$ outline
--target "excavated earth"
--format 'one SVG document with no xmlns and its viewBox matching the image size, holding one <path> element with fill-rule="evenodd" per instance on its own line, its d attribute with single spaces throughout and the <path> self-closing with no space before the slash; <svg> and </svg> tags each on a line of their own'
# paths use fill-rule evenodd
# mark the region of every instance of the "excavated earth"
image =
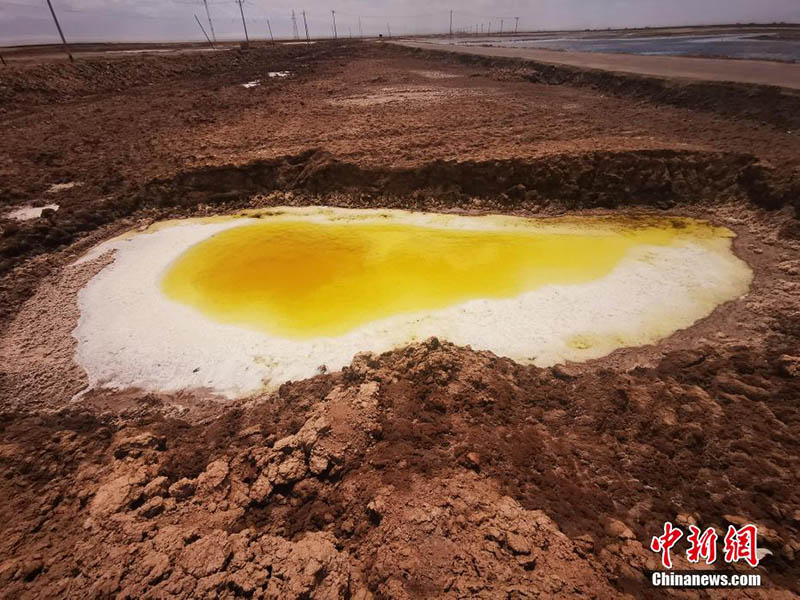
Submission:
<svg viewBox="0 0 800 600">
<path fill-rule="evenodd" d="M 7 598 L 95 597 L 450 598 L 794 597 L 800 593 L 800 184 L 800 138 L 793 129 L 800 107 L 796 97 L 779 90 L 681 83 L 559 69 L 510 60 L 462 59 L 375 43 L 317 44 L 193 54 L 12 63 L 0 73 L 0 215 L 24 206 L 59 205 L 30 220 L 0 219 L 0 596 Z M 541 369 L 435 339 L 380 355 L 358 354 L 349 367 L 232 402 L 200 389 L 160 395 L 132 390 L 85 389 L 86 377 L 74 360 L 75 293 L 86 281 L 66 267 L 101 240 L 167 218 L 209 215 L 277 205 L 325 205 L 524 215 L 655 213 L 705 218 L 735 231 L 734 251 L 755 271 L 750 293 L 655 346 L 625 349 L 590 363 Z M 767 555 L 754 571 L 762 575 L 762 589 L 672 592 L 648 587 L 647 572 L 660 566 L 648 543 L 667 521 L 725 529 L 729 523 L 756 522 Z M 675 559 L 678 568 L 698 568 L 687 563 L 681 542 Z"/>
</svg>

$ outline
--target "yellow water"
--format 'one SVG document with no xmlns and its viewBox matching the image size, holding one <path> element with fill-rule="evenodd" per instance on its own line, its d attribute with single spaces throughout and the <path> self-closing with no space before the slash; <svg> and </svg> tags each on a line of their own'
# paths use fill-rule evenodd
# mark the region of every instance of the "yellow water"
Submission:
<svg viewBox="0 0 800 600">
<path fill-rule="evenodd" d="M 653 219 L 624 221 L 594 218 L 543 221 L 515 219 L 512 227 L 507 217 L 496 228 L 463 228 L 469 218 L 459 217 L 461 228 L 452 228 L 445 217 L 441 226 L 410 224 L 401 220 L 312 222 L 302 219 L 257 220 L 221 232 L 189 248 L 173 262 L 162 279 L 162 289 L 169 298 L 192 307 L 217 321 L 241 325 L 284 337 L 303 338 L 340 335 L 363 324 L 395 314 L 438 309 L 479 298 L 510 298 L 547 284 L 575 284 L 605 277 L 633 247 L 644 245 L 670 245 L 687 239 L 725 235 L 722 230 L 688 219 Z"/>
</svg>

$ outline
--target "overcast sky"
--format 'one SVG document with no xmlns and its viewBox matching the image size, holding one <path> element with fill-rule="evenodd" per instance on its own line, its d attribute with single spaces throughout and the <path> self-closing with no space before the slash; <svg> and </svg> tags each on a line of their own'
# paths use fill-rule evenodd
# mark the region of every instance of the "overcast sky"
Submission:
<svg viewBox="0 0 800 600">
<path fill-rule="evenodd" d="M 493 31 L 499 28 L 501 19 L 506 30 L 513 27 L 515 17 L 519 17 L 520 30 L 597 28 L 750 22 L 800 22 L 800 0 L 512 0 L 447 2 L 443 0 L 401 0 L 343 1 L 301 0 L 305 4 L 294 4 L 289 1 L 245 0 L 244 9 L 250 35 L 255 38 L 267 37 L 267 18 L 276 37 L 292 37 L 291 10 L 297 10 L 299 31 L 303 34 L 302 10 L 306 10 L 311 36 L 332 36 L 331 8 L 335 10 L 339 36 L 359 35 L 359 15 L 364 35 L 386 33 L 388 24 L 394 35 L 443 32 L 449 28 L 449 10 L 454 9 L 454 28 L 460 28 L 491 21 Z M 68 41 L 131 41 L 202 40 L 202 35 L 192 15 L 197 14 L 206 28 L 208 23 L 202 0 L 52 0 Z M 55 42 L 59 39 L 45 0 L 0 0 L 0 45 Z M 243 36 L 241 18 L 235 0 L 208 0 L 216 35 L 219 39 L 239 39 Z"/>
</svg>

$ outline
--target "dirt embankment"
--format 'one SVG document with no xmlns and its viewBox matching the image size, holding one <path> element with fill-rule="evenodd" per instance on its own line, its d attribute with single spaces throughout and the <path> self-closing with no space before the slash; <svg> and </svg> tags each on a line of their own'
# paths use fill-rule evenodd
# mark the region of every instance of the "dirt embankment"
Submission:
<svg viewBox="0 0 800 600">
<path fill-rule="evenodd" d="M 642 544 L 663 521 L 698 522 L 721 530 L 741 517 L 758 522 L 761 546 L 772 550 L 764 597 L 781 597 L 775 586 L 796 588 L 797 519 L 800 423 L 795 417 L 800 380 L 781 354 L 794 349 L 798 320 L 780 323 L 766 355 L 745 347 L 703 348 L 669 354 L 654 368 L 639 368 L 623 376 L 601 370 L 589 375 L 520 366 L 492 355 L 460 349 L 435 341 L 379 356 L 361 355 L 345 371 L 283 386 L 277 395 L 259 400 L 256 408 L 231 411 L 207 425 L 191 425 L 160 416 L 158 400 L 139 399 L 136 407 L 115 416 L 94 416 L 72 409 L 49 416 L 4 415 L 0 516 L 13 527 L 2 540 L 0 579 L 6 597 L 85 595 L 259 597 L 487 597 L 543 594 L 549 597 L 665 597 L 647 587 L 640 573 L 656 566 L 656 557 Z"/>
<path fill-rule="evenodd" d="M 266 63 L 275 70 L 312 69 L 311 62 L 329 59 L 331 54 L 343 51 L 342 45 L 315 44 L 311 46 L 255 46 L 246 50 L 228 49 L 210 53 L 180 54 L 173 56 L 138 55 L 129 57 L 103 58 L 94 57 L 72 63 L 12 63 L 5 67 L 0 78 L 0 116 L 34 105 L 69 102 L 86 96 L 115 93 L 134 88 L 195 79 L 199 82 L 213 76 L 216 85 L 221 84 L 220 76 L 233 80 L 251 75 L 260 76 Z"/>
<path fill-rule="evenodd" d="M 482 56 L 403 47 L 402 50 L 413 55 L 454 63 L 473 65 L 488 69 L 505 70 L 504 76 L 508 76 L 512 73 L 531 82 L 552 85 L 570 85 L 590 88 L 605 93 L 680 107 L 711 112 L 735 119 L 747 119 L 770 124 L 781 129 L 797 131 L 800 127 L 800 91 L 762 85 L 706 82 L 696 83 L 630 74 L 542 63 L 526 59 Z"/>
</svg>

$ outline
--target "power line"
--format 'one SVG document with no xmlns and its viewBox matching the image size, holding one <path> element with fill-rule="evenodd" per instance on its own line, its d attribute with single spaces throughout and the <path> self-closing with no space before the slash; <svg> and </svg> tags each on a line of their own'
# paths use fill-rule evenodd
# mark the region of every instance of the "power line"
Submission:
<svg viewBox="0 0 800 600">
<path fill-rule="evenodd" d="M 214 42 L 216 42 L 216 38 L 212 21 L 208 5 L 208 0 L 203 0 L 203 4 L 204 4 L 208 20 L 212 38 Z M 213 48 L 213 43 L 212 46 Z"/>
<path fill-rule="evenodd" d="M 307 43 L 310 43 L 310 39 L 308 25 L 306 16 L 306 12 L 304 9 L 302 12 L 306 38 Z"/>
<path fill-rule="evenodd" d="M 266 23 L 267 21 L 267 25 L 269 32 L 271 41 L 274 46 L 275 42 L 273 34 L 271 27 L 270 21 L 267 17 Z"/>
<path fill-rule="evenodd" d="M 196 14 L 194 14 L 194 16 L 200 28 L 210 45 L 211 45 L 212 49 L 215 49 L 213 43 L 206 32 Z"/>
<path fill-rule="evenodd" d="M 249 40 L 243 9 L 243 0 L 238 0 L 238 3 L 241 15 L 242 22 L 244 30 L 245 38 L 245 44 L 249 47 Z"/>
<path fill-rule="evenodd" d="M 297 24 L 295 10 L 292 10 L 291 18 L 292 22 L 293 30 L 293 36 L 295 40 L 299 40 L 299 36 Z"/>
<path fill-rule="evenodd" d="M 72 55 L 68 45 L 65 39 L 63 32 L 59 23 L 55 12 L 52 5 L 51 0 L 46 0 L 51 13 L 59 34 L 61 38 L 64 48 L 69 58 L 70 62 L 74 62 L 74 59 Z"/>
</svg>

